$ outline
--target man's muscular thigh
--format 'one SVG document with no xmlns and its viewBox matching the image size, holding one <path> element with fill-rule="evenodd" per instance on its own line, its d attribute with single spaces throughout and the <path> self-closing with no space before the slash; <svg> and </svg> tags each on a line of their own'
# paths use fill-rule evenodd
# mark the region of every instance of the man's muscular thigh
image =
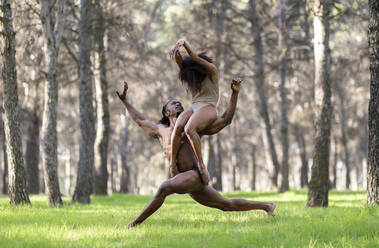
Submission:
<svg viewBox="0 0 379 248">
<path fill-rule="evenodd" d="M 199 175 L 196 171 L 192 170 L 188 170 L 190 171 L 183 172 L 168 180 L 170 186 L 173 192 L 173 193 L 182 194 L 200 191 L 202 190 L 204 186 L 201 182 Z"/>
</svg>

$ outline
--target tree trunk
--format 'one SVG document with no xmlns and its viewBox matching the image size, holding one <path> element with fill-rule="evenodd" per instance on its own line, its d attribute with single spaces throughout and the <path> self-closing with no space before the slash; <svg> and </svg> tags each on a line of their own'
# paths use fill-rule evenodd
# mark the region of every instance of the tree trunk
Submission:
<svg viewBox="0 0 379 248">
<path fill-rule="evenodd" d="M 257 104 L 260 114 L 264 121 L 267 139 L 269 143 L 270 153 L 271 157 L 274 167 L 274 172 L 271 178 L 271 182 L 273 186 L 278 187 L 278 176 L 280 167 L 271 131 L 271 126 L 267 104 L 267 100 L 265 95 L 264 78 L 264 70 L 263 47 L 261 37 L 261 29 L 259 19 L 257 13 L 256 14 L 255 0 L 249 0 L 249 11 L 251 26 L 251 31 L 253 35 L 254 39 L 254 45 L 255 55 L 254 59 L 255 69 L 255 81 L 258 93 L 259 98 L 259 102 Z"/>
<path fill-rule="evenodd" d="M 280 101 L 280 128 L 281 136 L 282 152 L 281 175 L 281 183 L 280 187 L 279 192 L 283 193 L 289 190 L 288 165 L 288 156 L 289 142 L 288 131 L 287 108 L 287 96 L 285 87 L 286 75 L 286 67 L 288 54 L 287 43 L 287 0 L 280 0 L 280 15 L 279 22 L 280 26 L 279 39 L 279 51 L 281 51 L 280 59 L 279 64 L 279 79 Z"/>
<path fill-rule="evenodd" d="M 344 162 L 346 169 L 346 189 L 349 189 L 351 180 L 350 179 L 350 173 L 349 154 L 346 133 L 346 114 L 344 96 L 343 90 L 342 88 L 337 86 L 337 92 L 338 98 L 340 102 L 340 115 L 341 129 L 342 143 L 344 151 Z"/>
<path fill-rule="evenodd" d="M 252 145 L 251 155 L 252 163 L 252 176 L 251 187 L 253 191 L 256 190 L 256 166 L 257 168 L 256 161 L 256 146 L 254 145 Z"/>
<path fill-rule="evenodd" d="M 40 181 L 39 174 L 39 141 L 40 119 L 38 115 L 38 107 L 35 106 L 33 110 L 30 114 L 30 122 L 28 127 L 28 131 L 26 144 L 25 161 L 26 166 L 27 184 L 27 189 L 30 194 L 39 194 L 39 179 Z"/>
<path fill-rule="evenodd" d="M 119 145 L 119 149 L 121 161 L 121 173 L 120 192 L 122 193 L 126 193 L 130 192 L 130 180 L 131 180 L 130 176 L 130 172 L 131 172 L 127 162 L 128 148 L 127 150 L 129 134 L 128 130 L 129 122 L 129 121 L 127 113 L 126 112 L 125 116 L 122 116 L 124 124 L 122 129 L 121 132 Z"/>
<path fill-rule="evenodd" d="M 313 155 L 313 162 L 311 172 L 311 179 L 309 185 L 307 207 L 323 206 L 328 207 L 329 173 L 329 159 L 330 137 L 332 111 L 331 104 L 331 90 L 329 78 L 330 59 L 329 50 L 329 27 L 330 1 L 326 0 L 315 0 L 314 5 L 314 41 L 315 63 L 315 124 Z"/>
<path fill-rule="evenodd" d="M 216 180 L 215 184 L 213 186 L 216 190 L 221 191 L 222 191 L 223 187 L 222 180 L 222 163 L 223 161 L 222 156 L 223 152 L 220 140 L 220 136 L 218 135 L 216 135 L 216 142 L 217 152 L 216 159 L 215 172 L 214 177 L 215 175 Z"/>
<path fill-rule="evenodd" d="M 212 135 L 207 137 L 208 149 L 208 161 L 207 168 L 209 172 L 211 180 L 210 181 L 212 186 L 217 182 L 217 178 L 215 177 L 216 171 L 216 158 L 213 139 Z"/>
<path fill-rule="evenodd" d="M 22 149 L 22 145 L 20 133 L 19 118 L 18 96 L 17 87 L 17 78 L 15 52 L 15 33 L 13 29 L 11 5 L 9 0 L 2 0 L 1 2 L 3 31 L 4 43 L 4 49 L 2 54 L 3 58 L 3 66 L 2 70 L 4 98 L 3 103 L 5 114 L 5 130 L 7 146 L 7 153 L 10 165 L 8 174 L 9 176 L 9 183 L 8 188 L 9 190 L 10 204 L 14 205 L 21 204 L 30 204 L 29 197 L 26 188 L 26 177 Z"/>
<path fill-rule="evenodd" d="M 94 39 L 97 46 L 96 61 L 97 62 L 95 66 L 97 72 L 95 79 L 96 91 L 97 113 L 97 130 L 95 142 L 95 171 L 94 194 L 107 194 L 107 189 L 108 175 L 107 166 L 108 144 L 110 128 L 109 119 L 108 92 L 107 93 L 108 84 L 106 80 L 106 57 L 104 45 L 104 35 L 105 31 L 104 20 L 102 5 L 100 4 L 100 0 L 96 0 L 95 7 L 94 5 L 96 16 L 94 34 Z"/>
<path fill-rule="evenodd" d="M 41 19 L 45 41 L 44 49 L 46 68 L 46 78 L 44 94 L 44 108 L 42 130 L 42 159 L 44 171 L 44 176 L 48 203 L 52 205 L 63 205 L 59 188 L 58 171 L 57 144 L 58 145 L 56 124 L 57 114 L 56 108 L 58 103 L 58 92 L 57 71 L 56 67 L 60 44 L 64 29 L 65 17 L 65 0 L 58 1 L 58 7 L 55 0 L 41 0 Z"/>
<path fill-rule="evenodd" d="M 2 113 L 2 107 L 0 107 L 0 131 L 1 143 L 3 159 L 3 171 L 2 184 L 3 182 L 2 194 L 8 194 L 8 165 L 6 147 L 6 140 L 4 126 L 3 118 Z"/>
<path fill-rule="evenodd" d="M 80 0 L 81 9 L 80 11 L 79 34 L 79 90 L 80 112 L 80 129 L 81 133 L 80 138 L 80 154 L 78 166 L 77 179 L 74 194 L 72 198 L 72 202 L 86 203 L 90 203 L 90 195 L 92 191 L 92 182 L 94 162 L 94 114 L 92 102 L 93 101 L 92 92 L 91 63 L 90 59 L 91 49 L 92 51 L 91 30 L 91 1 L 87 0 Z"/>
<path fill-rule="evenodd" d="M 337 175 L 337 170 L 338 154 L 338 145 L 337 138 L 334 138 L 334 155 L 332 169 L 333 175 L 332 188 L 336 189 Z"/>
<path fill-rule="evenodd" d="M 368 35 L 370 55 L 370 72 L 371 76 L 370 87 L 369 115 L 369 119 L 368 123 L 369 129 L 368 154 L 368 164 L 367 187 L 367 205 L 379 204 L 379 2 L 376 0 L 369 0 L 369 14 L 370 18 L 369 23 L 369 30 Z"/>
<path fill-rule="evenodd" d="M 297 144 L 298 144 L 301 162 L 300 177 L 300 184 L 302 188 L 308 186 L 308 161 L 306 148 L 306 144 L 303 131 L 301 127 L 299 125 L 295 125 L 294 128 L 295 136 Z"/>
</svg>

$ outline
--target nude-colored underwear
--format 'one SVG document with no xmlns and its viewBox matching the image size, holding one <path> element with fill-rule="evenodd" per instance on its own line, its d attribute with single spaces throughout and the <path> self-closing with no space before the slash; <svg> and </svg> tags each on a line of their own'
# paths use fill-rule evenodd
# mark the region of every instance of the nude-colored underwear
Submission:
<svg viewBox="0 0 379 248">
<path fill-rule="evenodd" d="M 198 110 L 201 109 L 201 108 L 209 105 L 215 107 L 213 104 L 205 102 L 195 102 L 197 103 L 192 103 L 192 105 L 190 107 L 194 113 Z"/>
</svg>

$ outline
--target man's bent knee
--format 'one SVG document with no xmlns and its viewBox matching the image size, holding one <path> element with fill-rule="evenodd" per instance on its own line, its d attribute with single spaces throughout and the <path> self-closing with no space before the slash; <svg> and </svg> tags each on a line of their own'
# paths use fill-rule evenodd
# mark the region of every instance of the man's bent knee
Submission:
<svg viewBox="0 0 379 248">
<path fill-rule="evenodd" d="M 157 194 L 156 192 L 156 197 L 159 197 L 164 199 L 167 196 L 173 193 L 171 184 L 168 182 L 164 182 L 159 188 Z"/>
</svg>

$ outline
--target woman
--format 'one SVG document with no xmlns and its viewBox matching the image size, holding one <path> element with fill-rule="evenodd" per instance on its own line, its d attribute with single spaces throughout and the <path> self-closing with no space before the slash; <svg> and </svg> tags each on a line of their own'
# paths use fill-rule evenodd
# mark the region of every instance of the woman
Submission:
<svg viewBox="0 0 379 248">
<path fill-rule="evenodd" d="M 198 162 L 198 169 L 203 183 L 207 185 L 209 181 L 209 175 L 202 159 L 200 137 L 198 133 L 214 122 L 217 118 L 216 106 L 219 98 L 218 71 L 214 64 L 212 63 L 212 59 L 206 56 L 205 53 L 195 54 L 187 41 L 181 38 L 169 52 L 170 57 L 175 59 L 179 67 L 179 77 L 182 83 L 186 85 L 192 96 L 192 104 L 190 108 L 186 110 L 178 117 L 171 138 L 171 171 L 177 171 L 176 163 L 176 159 L 180 143 L 182 131 L 184 131 L 190 142 Z M 179 51 L 180 46 L 184 46 L 189 56 L 182 57 Z"/>
</svg>

